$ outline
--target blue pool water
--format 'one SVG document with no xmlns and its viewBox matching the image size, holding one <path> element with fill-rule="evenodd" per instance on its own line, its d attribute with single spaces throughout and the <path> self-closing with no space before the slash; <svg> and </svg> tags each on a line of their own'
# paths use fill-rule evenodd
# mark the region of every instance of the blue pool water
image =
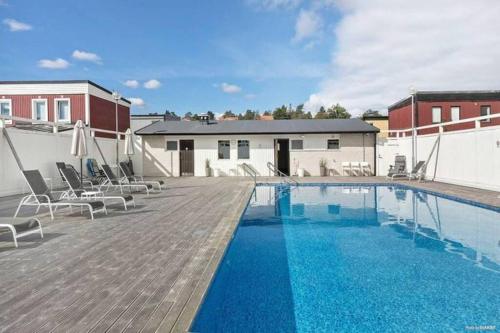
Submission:
<svg viewBox="0 0 500 333">
<path fill-rule="evenodd" d="M 500 212 L 475 206 L 407 188 L 388 186 L 330 186 L 258 186 L 244 214 L 191 328 L 195 332 L 461 332 L 481 325 L 500 329 Z"/>
</svg>

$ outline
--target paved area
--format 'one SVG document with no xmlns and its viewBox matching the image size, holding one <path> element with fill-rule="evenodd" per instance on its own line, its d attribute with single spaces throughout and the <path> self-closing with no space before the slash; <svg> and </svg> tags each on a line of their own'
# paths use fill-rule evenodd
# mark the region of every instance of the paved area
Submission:
<svg viewBox="0 0 500 333">
<path fill-rule="evenodd" d="M 148 196 L 136 195 L 137 207 L 124 212 L 119 205 L 110 206 L 108 216 L 100 215 L 92 222 L 78 210 L 57 212 L 54 222 L 45 214 L 41 215 L 45 236 L 42 241 L 34 235 L 20 241 L 20 248 L 13 249 L 9 234 L 0 234 L 0 332 L 63 332 L 102 331 L 153 332 L 186 331 L 209 284 L 253 188 L 253 182 L 247 178 L 226 177 L 222 178 L 177 178 L 168 180 L 169 188 L 161 193 Z M 493 205 L 500 206 L 499 193 L 440 183 L 419 183 L 412 181 L 411 185 Z M 310 183 L 371 182 L 388 182 L 382 177 L 309 177 L 298 181 Z M 20 197 L 0 198 L 0 217 L 12 216 Z M 277 182 L 276 177 L 258 179 L 263 182 Z M 23 214 L 30 216 L 33 212 L 26 209 Z"/>
<path fill-rule="evenodd" d="M 243 179 L 225 178 L 183 178 L 168 180 L 169 188 L 162 193 L 148 196 L 137 195 L 137 208 L 124 212 L 118 205 L 110 207 L 108 216 L 100 215 L 92 222 L 76 208 L 71 214 L 69 210 L 58 212 L 54 221 L 42 215 L 45 237 L 42 241 L 35 234 L 20 241 L 20 247 L 14 250 L 8 234 L 0 234 L 0 332 L 76 332 L 159 331 L 186 330 L 198 304 L 190 299 L 197 290 L 205 290 L 253 189 L 253 183 Z M 0 216 L 12 216 L 19 197 L 0 198 Z M 197 288 L 201 278 L 205 279 L 204 286 Z M 204 273 L 211 266 L 212 272 Z M 202 294 L 198 292 L 198 303 Z M 185 312 L 191 307 L 192 313 Z"/>
</svg>

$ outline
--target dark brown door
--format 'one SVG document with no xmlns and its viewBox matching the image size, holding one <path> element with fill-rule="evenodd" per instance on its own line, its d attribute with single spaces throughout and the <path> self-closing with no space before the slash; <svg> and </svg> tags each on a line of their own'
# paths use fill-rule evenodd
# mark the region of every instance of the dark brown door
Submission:
<svg viewBox="0 0 500 333">
<path fill-rule="evenodd" d="M 179 140 L 180 156 L 180 176 L 194 176 L 194 140 Z"/>
<path fill-rule="evenodd" d="M 290 175 L 290 170 L 289 166 L 290 162 L 289 151 L 289 139 L 275 139 L 275 166 L 279 171 L 288 176 Z"/>
</svg>

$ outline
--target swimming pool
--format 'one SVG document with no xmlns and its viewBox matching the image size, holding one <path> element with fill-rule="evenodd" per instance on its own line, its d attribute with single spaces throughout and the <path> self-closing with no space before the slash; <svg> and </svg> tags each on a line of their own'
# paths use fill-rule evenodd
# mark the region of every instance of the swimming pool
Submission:
<svg viewBox="0 0 500 333">
<path fill-rule="evenodd" d="M 280 186 L 258 186 L 244 214 L 190 330 L 197 332 L 391 332 L 423 331 L 427 332 L 462 331 L 480 326 L 500 326 L 500 212 L 401 186 L 373 185 L 348 186 L 322 185 L 292 187 Z"/>
</svg>

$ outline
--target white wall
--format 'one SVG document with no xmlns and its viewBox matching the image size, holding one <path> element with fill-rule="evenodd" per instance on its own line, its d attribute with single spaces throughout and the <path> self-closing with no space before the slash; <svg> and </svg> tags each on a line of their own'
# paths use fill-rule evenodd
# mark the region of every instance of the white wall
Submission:
<svg viewBox="0 0 500 333">
<path fill-rule="evenodd" d="M 445 132 L 441 134 L 440 143 L 429 161 L 425 178 L 448 183 L 500 191 L 500 127 L 496 126 L 469 130 Z M 378 140 L 377 149 L 378 175 L 386 175 L 390 164 L 394 164 L 394 156 L 398 154 L 406 156 L 408 168 L 411 168 L 411 137 Z M 439 134 L 417 136 L 417 160 L 427 160 Z"/>
<path fill-rule="evenodd" d="M 291 173 L 295 174 L 298 168 L 304 168 L 307 174 L 315 176 L 319 175 L 319 161 L 323 158 L 328 159 L 328 168 L 336 170 L 333 174 L 341 174 L 340 167 L 342 161 L 361 161 L 365 160 L 372 164 L 374 153 L 374 140 L 373 135 L 364 136 L 365 144 L 363 149 L 363 136 L 359 134 L 331 134 L 327 135 L 231 135 L 205 136 L 144 136 L 142 140 L 144 161 L 144 175 L 151 176 L 179 176 L 179 151 L 165 151 L 166 140 L 194 140 L 195 160 L 195 176 L 205 176 L 205 160 L 210 160 L 211 169 L 219 169 L 222 175 L 243 175 L 243 170 L 237 166 L 245 162 L 255 169 L 259 176 L 272 176 L 266 162 L 274 162 L 274 139 L 284 138 L 293 139 L 304 139 L 304 150 L 290 150 L 290 163 Z M 237 155 L 237 140 L 250 140 L 250 159 L 238 160 Z M 230 159 L 224 160 L 218 160 L 218 140 L 229 140 L 231 144 L 230 151 Z M 340 138 L 340 150 L 327 150 L 327 140 L 333 136 Z"/>
<path fill-rule="evenodd" d="M 61 185 L 61 180 L 56 168 L 55 162 L 60 161 L 73 164 L 78 170 L 81 162 L 70 154 L 72 135 L 72 131 L 57 134 L 28 131 L 12 128 L 8 128 L 7 130 L 19 157 L 25 169 L 39 169 L 43 176 L 52 179 L 54 188 Z M 25 181 L 19 169 L 8 144 L 4 136 L 0 133 L 0 196 L 4 196 L 26 192 L 27 188 Z M 97 140 L 106 159 L 109 164 L 115 164 L 116 154 L 116 147 L 114 139 L 99 138 Z M 103 163 L 102 159 L 92 139 L 88 134 L 87 145 L 89 154 L 87 158 L 96 158 L 99 163 Z M 121 141 L 119 152 L 120 156 L 120 160 L 125 160 L 127 156 L 123 155 L 123 142 Z M 86 173 L 86 158 L 84 161 L 84 173 Z"/>
<path fill-rule="evenodd" d="M 135 174 L 139 175 L 143 175 L 143 161 L 144 157 L 142 143 L 142 137 L 134 134 L 133 136 L 134 140 L 134 144 L 135 154 L 131 156 L 132 162 L 133 162 L 134 170 Z M 132 114 L 131 118 L 130 123 L 132 133 L 146 126 L 147 126 L 156 121 L 163 120 L 163 116 L 139 117 L 135 118 Z"/>
</svg>

